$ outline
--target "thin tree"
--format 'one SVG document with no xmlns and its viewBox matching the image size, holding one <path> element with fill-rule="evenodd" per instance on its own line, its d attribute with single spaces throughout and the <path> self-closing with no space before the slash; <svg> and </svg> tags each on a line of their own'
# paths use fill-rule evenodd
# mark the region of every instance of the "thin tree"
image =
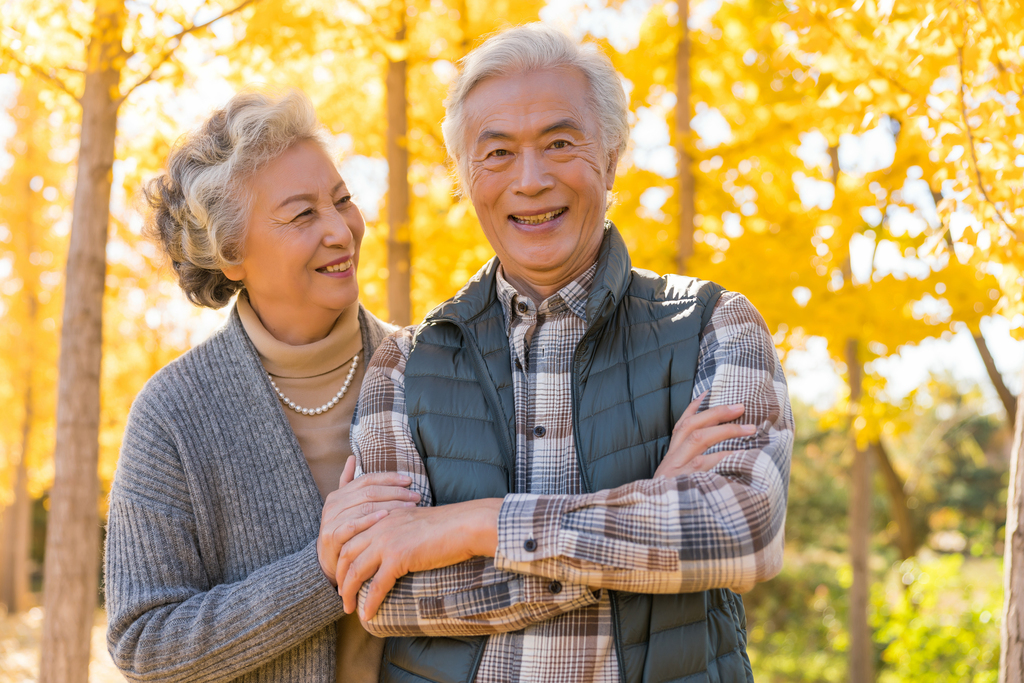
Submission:
<svg viewBox="0 0 1024 683">
<path fill-rule="evenodd" d="M 1024 401 L 1018 399 L 1015 421 L 1015 432 L 1011 456 L 1010 479 L 1007 504 L 1007 516 L 1005 530 L 1004 569 L 1004 615 L 1001 636 L 999 683 L 1013 683 L 1024 680 L 1024 602 L 1021 598 L 1024 593 L 1024 530 L 1021 526 L 1024 515 Z"/>
<path fill-rule="evenodd" d="M 677 273 L 686 274 L 689 260 L 694 253 L 695 185 L 689 148 L 691 137 L 691 89 L 690 40 L 688 23 L 689 9 L 689 0 L 681 0 L 678 4 L 678 44 L 676 52 L 676 93 L 675 120 L 679 205 L 679 229 L 676 261 Z"/>
<path fill-rule="evenodd" d="M 12 252 L 15 272 L 22 281 L 17 319 L 19 348 L 16 360 L 12 358 L 12 375 L 21 380 L 18 389 L 21 405 L 11 503 L 0 512 L 0 599 L 13 614 L 28 608 L 31 501 L 28 489 L 29 475 L 28 457 L 32 445 L 37 418 L 35 407 L 39 397 L 35 389 L 35 369 L 40 360 L 38 327 L 40 323 L 38 269 L 32 262 L 33 256 L 40 247 L 36 236 L 42 227 L 39 223 L 43 203 L 39 193 L 32 189 L 30 179 L 52 166 L 38 137 L 42 109 L 38 104 L 38 83 L 31 81 L 21 84 L 17 101 L 12 113 L 17 127 L 15 136 L 24 146 L 15 145 L 15 160 L 1 191 L 8 197 L 4 213 L 7 224 L 13 228 Z"/>
<path fill-rule="evenodd" d="M 389 173 L 389 182 L 387 199 L 388 235 L 388 312 L 391 322 L 403 326 L 409 325 L 412 321 L 411 298 L 411 255 L 408 170 L 409 166 L 407 108 L 407 83 L 408 57 L 406 49 L 406 4 L 402 1 L 397 8 L 398 26 L 394 38 L 398 55 L 389 56 L 386 77 L 387 119 L 386 150 Z"/>
<path fill-rule="evenodd" d="M 146 60 L 151 69 L 123 88 L 122 77 L 129 55 L 122 46 L 128 15 L 124 0 L 96 0 L 86 50 L 84 85 L 80 95 L 57 75 L 57 70 L 31 61 L 29 50 L 22 55 L 5 49 L 6 56 L 74 98 L 82 106 L 76 187 L 67 267 L 60 358 L 54 474 L 47 534 L 44 579 L 44 619 L 40 681 L 44 683 L 86 683 L 88 675 L 90 637 L 97 597 L 99 553 L 98 480 L 99 389 L 102 341 L 102 309 L 106 267 L 106 249 L 118 109 L 138 86 L 153 80 L 178 49 L 183 36 L 194 33 L 256 1 L 246 0 L 210 21 L 188 25 L 168 40 L 166 47 Z"/>
<path fill-rule="evenodd" d="M 858 418 L 863 389 L 863 366 L 860 354 L 860 342 L 854 337 L 846 341 L 845 358 L 848 376 L 849 392 L 850 443 L 853 456 L 850 475 L 850 489 L 848 518 L 849 534 L 849 548 L 853 579 L 849 594 L 849 616 L 850 648 L 848 654 L 849 683 L 871 683 L 873 679 L 873 666 L 872 647 L 868 616 L 870 582 L 869 567 L 869 544 L 871 493 L 871 455 L 861 447 L 856 432 L 856 422 Z M 833 185 L 838 198 L 840 171 L 838 145 L 831 145 L 829 149 Z M 847 255 L 842 265 L 842 275 L 847 286 L 853 287 L 851 256 Z"/>
</svg>

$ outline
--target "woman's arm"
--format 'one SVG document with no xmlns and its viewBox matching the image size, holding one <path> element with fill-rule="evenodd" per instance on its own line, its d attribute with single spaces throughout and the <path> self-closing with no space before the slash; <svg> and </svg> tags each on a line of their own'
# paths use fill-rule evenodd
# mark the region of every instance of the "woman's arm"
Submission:
<svg viewBox="0 0 1024 683">
<path fill-rule="evenodd" d="M 206 570 L 207 559 L 200 547 L 198 525 L 178 451 L 161 426 L 160 412 L 147 404 L 145 391 L 134 404 L 127 426 L 119 465 L 111 492 L 106 549 L 106 581 L 108 620 L 108 648 L 117 666 L 130 681 L 216 681 L 235 678 L 270 661 L 318 633 L 344 613 L 336 590 L 321 571 L 314 538 L 303 548 L 261 568 L 234 583 L 214 584 Z"/>
</svg>

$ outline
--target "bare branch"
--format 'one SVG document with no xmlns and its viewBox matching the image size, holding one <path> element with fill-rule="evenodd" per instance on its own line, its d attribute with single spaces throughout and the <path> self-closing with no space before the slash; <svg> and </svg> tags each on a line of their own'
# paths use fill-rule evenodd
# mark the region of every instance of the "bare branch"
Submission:
<svg viewBox="0 0 1024 683">
<path fill-rule="evenodd" d="M 964 70 L 963 45 L 958 45 L 957 49 L 960 80 L 959 96 L 961 112 L 963 120 L 963 128 L 966 134 L 973 168 L 981 195 L 992 208 L 996 215 L 1005 227 L 1016 233 L 1014 227 L 1010 225 L 999 209 L 989 196 L 980 172 L 973 133 L 971 126 L 968 119 L 965 97 L 966 86 Z"/>
<path fill-rule="evenodd" d="M 1012 421 L 1016 414 L 1017 406 L 1017 399 L 1006 385 L 1001 374 L 996 367 L 995 363 L 984 337 L 979 329 L 977 333 L 973 333 L 974 340 L 981 356 L 990 379 L 1005 409 L 1008 421 Z"/>
<path fill-rule="evenodd" d="M 47 81 L 71 97 L 76 101 L 80 101 L 79 97 L 70 88 L 62 79 L 53 73 L 53 68 L 49 71 L 38 65 L 25 61 L 13 51 L 6 47 L 0 46 L 0 54 L 2 54 L 14 62 L 32 71 L 33 73 Z"/>
<path fill-rule="evenodd" d="M 156 73 L 163 65 L 169 61 L 180 45 L 182 38 L 186 35 L 201 31 L 216 22 L 240 11 L 258 0 L 244 0 L 233 8 L 224 12 L 217 17 L 201 24 L 194 24 L 185 28 L 171 39 L 171 46 L 162 53 L 146 75 L 126 90 L 117 103 L 123 103 L 133 91 L 153 79 Z"/>
</svg>

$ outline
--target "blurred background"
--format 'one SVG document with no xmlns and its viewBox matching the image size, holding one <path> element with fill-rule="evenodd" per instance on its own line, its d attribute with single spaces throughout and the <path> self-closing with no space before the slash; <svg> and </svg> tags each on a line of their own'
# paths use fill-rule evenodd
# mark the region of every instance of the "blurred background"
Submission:
<svg viewBox="0 0 1024 683">
<path fill-rule="evenodd" d="M 691 0 L 689 6 L 652 0 L 183 0 L 0 0 L 0 656 L 0 682 L 37 680 L 47 642 L 65 642 L 47 618 L 46 582 L 65 584 L 68 560 L 46 562 L 57 551 L 90 568 L 84 579 L 88 601 L 59 607 L 92 625 L 91 648 L 73 664 L 93 681 L 121 681 L 106 654 L 98 537 L 127 412 L 137 391 L 155 371 L 212 333 L 227 315 L 185 302 L 155 246 L 144 240 L 140 183 L 158 173 L 171 143 L 247 83 L 301 87 L 312 97 L 335 143 L 339 166 L 368 222 L 359 271 L 362 301 L 381 318 L 409 324 L 450 296 L 492 255 L 468 202 L 457 197 L 440 133 L 444 97 L 458 60 L 494 30 L 541 19 L 599 43 L 617 66 L 631 103 L 632 141 L 618 171 L 610 214 L 640 268 L 697 275 L 745 293 L 766 318 L 787 371 L 797 426 L 790 491 L 785 568 L 779 577 L 745 595 L 750 654 L 758 682 L 997 681 L 1003 608 L 1004 542 L 1014 423 L 1024 370 L 1024 126 L 1024 11 L 1015 0 Z M 74 421 L 94 394 L 99 422 Z M 83 535 L 91 540 L 76 551 L 67 539 Z"/>
</svg>

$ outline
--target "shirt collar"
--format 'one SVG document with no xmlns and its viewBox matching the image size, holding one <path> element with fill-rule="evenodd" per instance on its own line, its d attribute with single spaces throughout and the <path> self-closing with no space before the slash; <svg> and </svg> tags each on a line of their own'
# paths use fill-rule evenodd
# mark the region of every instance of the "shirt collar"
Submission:
<svg viewBox="0 0 1024 683">
<path fill-rule="evenodd" d="M 574 315 L 586 322 L 586 303 L 593 286 L 597 269 L 597 261 L 574 280 L 546 299 L 541 303 L 540 310 L 552 309 L 560 300 Z M 529 298 L 519 294 L 517 290 L 504 278 L 503 269 L 499 267 L 496 276 L 496 288 L 498 298 L 502 305 L 506 320 L 510 325 L 521 305 L 526 307 L 525 312 L 530 312 L 534 310 L 534 304 Z"/>
</svg>

